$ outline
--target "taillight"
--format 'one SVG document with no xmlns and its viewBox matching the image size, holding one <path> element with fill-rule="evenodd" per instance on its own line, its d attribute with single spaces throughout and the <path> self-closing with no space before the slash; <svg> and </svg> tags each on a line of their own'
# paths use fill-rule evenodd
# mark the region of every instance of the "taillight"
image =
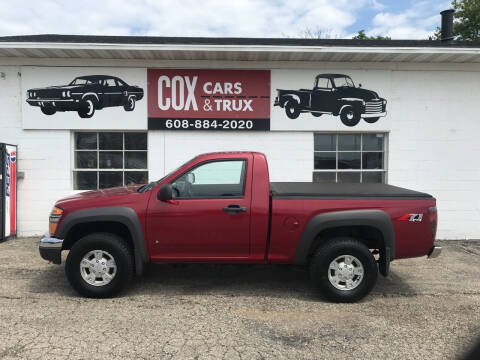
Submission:
<svg viewBox="0 0 480 360">
<path fill-rule="evenodd" d="M 55 207 L 54 207 L 51 212 L 49 219 L 49 230 L 50 236 L 51 236 L 55 235 L 57 228 L 59 222 L 61 217 L 63 214 L 63 210 L 59 208 Z"/>
<path fill-rule="evenodd" d="M 435 239 L 436 235 L 438 218 L 437 213 L 437 209 L 434 205 L 434 207 L 429 207 L 428 210 L 428 217 L 431 230 L 433 238 Z"/>
</svg>

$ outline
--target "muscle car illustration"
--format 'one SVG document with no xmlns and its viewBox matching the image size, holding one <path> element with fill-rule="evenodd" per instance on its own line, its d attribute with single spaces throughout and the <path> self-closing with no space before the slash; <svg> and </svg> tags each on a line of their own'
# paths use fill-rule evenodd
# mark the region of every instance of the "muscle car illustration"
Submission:
<svg viewBox="0 0 480 360">
<path fill-rule="evenodd" d="M 141 87 L 129 85 L 118 77 L 102 75 L 90 75 L 77 77 L 67 85 L 42 88 L 35 88 L 27 91 L 27 103 L 33 106 L 39 106 L 42 112 L 47 115 L 52 115 L 59 111 L 77 111 L 81 118 L 89 118 L 93 116 L 96 110 L 102 109 L 106 107 L 123 106 L 126 112 L 135 110 L 135 103 L 143 98 L 144 92 Z"/>
<path fill-rule="evenodd" d="M 341 122 L 347 126 L 353 126 L 357 125 L 361 118 L 370 123 L 374 123 L 381 117 L 386 116 L 386 100 L 379 97 L 377 93 L 373 91 L 361 88 L 361 83 L 357 88 L 350 76 L 342 74 L 320 74 L 315 77 L 314 85 L 313 89 L 287 90 L 277 89 L 277 96 L 273 105 L 285 108 L 286 115 L 291 119 L 295 119 L 299 117 L 300 113 L 308 112 L 317 117 L 323 114 L 330 114 L 336 116 L 340 115 Z"/>
</svg>

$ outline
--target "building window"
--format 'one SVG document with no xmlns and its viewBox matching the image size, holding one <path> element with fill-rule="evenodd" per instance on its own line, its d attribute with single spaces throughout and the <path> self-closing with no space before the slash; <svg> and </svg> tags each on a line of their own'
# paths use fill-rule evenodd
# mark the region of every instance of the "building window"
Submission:
<svg viewBox="0 0 480 360">
<path fill-rule="evenodd" d="M 316 182 L 385 183 L 387 170 L 386 161 L 386 133 L 354 133 L 340 134 L 324 133 L 324 134 L 314 134 L 314 164 L 313 181 Z"/>
<path fill-rule="evenodd" d="M 125 186 L 148 183 L 147 154 L 147 133 L 143 132 L 76 132 L 74 135 L 74 169 L 73 174 L 75 190 L 93 190 L 119 186 Z"/>
</svg>

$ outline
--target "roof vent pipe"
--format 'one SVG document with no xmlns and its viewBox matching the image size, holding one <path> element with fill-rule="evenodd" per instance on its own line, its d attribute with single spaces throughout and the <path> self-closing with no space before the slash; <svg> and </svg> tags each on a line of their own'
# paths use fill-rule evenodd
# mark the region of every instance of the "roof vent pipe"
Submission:
<svg viewBox="0 0 480 360">
<path fill-rule="evenodd" d="M 448 43 L 452 42 L 454 38 L 453 29 L 453 16 L 454 10 L 452 9 L 447 9 L 449 10 L 445 10 L 440 13 L 442 17 L 441 20 L 441 41 L 444 42 Z"/>
</svg>

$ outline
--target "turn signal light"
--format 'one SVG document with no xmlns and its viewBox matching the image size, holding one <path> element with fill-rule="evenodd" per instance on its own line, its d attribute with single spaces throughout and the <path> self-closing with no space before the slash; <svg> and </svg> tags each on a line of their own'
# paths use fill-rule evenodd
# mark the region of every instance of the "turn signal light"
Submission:
<svg viewBox="0 0 480 360">
<path fill-rule="evenodd" d="M 55 235 L 60 219 L 63 214 L 63 210 L 59 208 L 55 207 L 54 207 L 51 212 L 49 219 L 49 232 L 51 236 Z"/>
</svg>

